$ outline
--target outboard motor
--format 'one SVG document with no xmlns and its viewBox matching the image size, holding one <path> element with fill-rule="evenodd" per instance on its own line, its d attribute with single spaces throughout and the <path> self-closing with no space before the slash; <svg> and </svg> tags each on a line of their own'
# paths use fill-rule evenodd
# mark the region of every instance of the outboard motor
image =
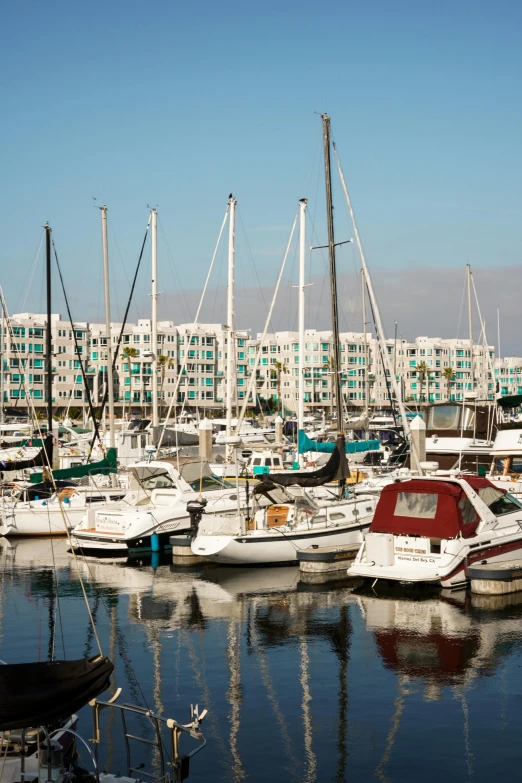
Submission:
<svg viewBox="0 0 522 783">
<path fill-rule="evenodd" d="M 208 502 L 206 498 L 202 498 L 200 499 L 194 500 L 187 502 L 187 510 L 189 514 L 191 522 L 190 531 L 190 536 L 197 537 L 199 524 L 205 508 Z"/>
</svg>

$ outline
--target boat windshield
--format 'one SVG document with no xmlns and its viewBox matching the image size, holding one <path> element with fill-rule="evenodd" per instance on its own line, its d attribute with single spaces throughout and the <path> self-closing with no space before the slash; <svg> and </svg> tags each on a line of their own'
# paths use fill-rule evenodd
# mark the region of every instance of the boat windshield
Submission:
<svg viewBox="0 0 522 783">
<path fill-rule="evenodd" d="M 479 497 L 483 500 L 492 512 L 497 516 L 501 516 L 508 513 L 518 512 L 522 508 L 522 504 L 512 496 L 503 492 L 495 487 L 485 487 L 478 490 Z"/>
<path fill-rule="evenodd" d="M 174 482 L 167 472 L 159 472 L 141 479 L 140 483 L 143 489 L 148 490 L 152 490 L 162 488 L 175 488 Z"/>
<path fill-rule="evenodd" d="M 227 488 L 231 488 L 234 486 L 232 483 L 221 480 L 213 476 L 206 475 L 194 481 L 189 482 L 191 487 L 194 491 L 203 491 L 201 492 L 220 490 Z"/>
</svg>

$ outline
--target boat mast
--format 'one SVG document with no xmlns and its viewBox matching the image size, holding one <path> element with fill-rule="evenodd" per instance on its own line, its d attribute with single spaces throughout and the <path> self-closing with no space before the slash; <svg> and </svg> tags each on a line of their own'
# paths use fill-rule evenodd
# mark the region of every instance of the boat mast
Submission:
<svg viewBox="0 0 522 783">
<path fill-rule="evenodd" d="M 47 410 L 48 414 L 47 433 L 48 435 L 52 434 L 53 423 L 52 414 L 52 345 L 51 322 L 51 309 L 52 305 L 51 300 L 51 229 L 47 221 L 45 225 L 46 239 L 46 292 L 47 314 L 46 349 L 47 375 L 46 374 L 47 397 Z"/>
<path fill-rule="evenodd" d="M 107 353 L 107 380 L 109 411 L 109 444 L 111 448 L 115 448 L 114 413 L 113 372 L 111 327 L 110 304 L 109 268 L 108 255 L 107 224 L 107 208 L 104 204 L 100 209 L 101 214 L 102 232 L 102 239 L 104 275 L 105 315 L 106 319 Z"/>
<path fill-rule="evenodd" d="M 364 269 L 361 269 L 362 291 L 362 307 L 363 329 L 364 350 L 365 368 L 365 380 L 364 384 L 365 394 L 365 429 L 368 437 L 369 411 L 369 372 L 368 353 L 366 311 L 366 282 Z"/>
<path fill-rule="evenodd" d="M 157 209 L 151 209 L 151 234 L 152 256 L 152 304 L 151 308 L 152 330 L 152 427 L 157 427 L 159 423 L 158 412 L 158 380 L 157 376 L 158 360 L 157 352 L 158 348 L 157 323 L 157 301 L 158 297 L 157 286 Z"/>
<path fill-rule="evenodd" d="M 333 350 L 333 376 L 332 393 L 335 392 L 337 411 L 337 429 L 339 434 L 343 434 L 343 403 L 341 393 L 340 358 L 340 345 L 337 288 L 334 229 L 332 195 L 330 157 L 330 117 L 326 114 L 321 115 L 323 124 L 323 137 L 326 193 L 328 240 L 329 266 L 332 314 Z"/>
<path fill-rule="evenodd" d="M 298 431 L 304 429 L 304 362 L 305 356 L 304 352 L 305 328 L 305 319 L 304 315 L 305 305 L 305 251 L 306 229 L 306 217 L 307 199 L 302 199 L 299 201 L 300 221 L 299 267 L 299 313 L 298 317 L 299 323 L 299 384 L 298 407 Z"/>
<path fill-rule="evenodd" d="M 381 346 L 384 368 L 389 370 L 391 382 L 398 404 L 401 417 L 401 423 L 406 438 L 410 445 L 412 461 L 412 466 L 422 475 L 423 471 L 420 466 L 419 454 L 412 439 L 402 394 L 398 384 L 396 376 L 393 372 L 393 367 L 387 349 L 382 321 L 369 270 L 367 264 L 352 205 L 345 181 L 339 158 L 334 143 L 334 149 L 341 183 L 350 215 L 365 277 L 369 298 L 374 314 L 378 337 Z"/>
<path fill-rule="evenodd" d="M 5 337 L 6 327 L 4 297 L 2 289 L 0 290 L 1 302 L 1 332 L 0 355 L 0 423 L 4 424 L 4 380 L 5 376 L 4 365 Z"/>
<path fill-rule="evenodd" d="M 234 274 L 235 252 L 235 212 L 237 201 L 231 194 L 229 198 L 229 232 L 228 265 L 227 310 L 227 349 L 226 353 L 227 357 L 226 370 L 227 374 L 226 387 L 226 439 L 231 438 L 233 434 L 232 429 L 232 416 L 233 394 L 235 379 L 234 364 L 235 366 L 235 335 L 234 312 Z M 229 459 L 232 455 L 232 448 L 227 445 L 227 455 Z"/>
<path fill-rule="evenodd" d="M 472 316 L 471 297 L 471 269 L 470 264 L 467 264 L 467 284 L 468 306 L 468 314 L 469 336 L 470 356 L 471 384 L 472 392 L 474 391 L 475 385 L 474 359 L 473 352 Z"/>
</svg>

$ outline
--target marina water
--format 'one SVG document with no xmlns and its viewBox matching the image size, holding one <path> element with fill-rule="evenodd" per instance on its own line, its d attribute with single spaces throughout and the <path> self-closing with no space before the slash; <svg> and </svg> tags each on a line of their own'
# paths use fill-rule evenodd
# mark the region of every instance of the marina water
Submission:
<svg viewBox="0 0 522 783">
<path fill-rule="evenodd" d="M 75 563 L 62 539 L 0 541 L 0 659 L 9 662 L 47 660 L 49 656 L 73 658 L 97 654 L 96 643 L 81 591 L 82 575 L 102 647 L 116 665 L 115 686 L 123 688 L 122 701 L 148 705 L 151 709 L 182 722 L 188 721 L 191 702 L 210 711 L 202 726 L 208 745 L 195 759 L 190 774 L 191 781 L 272 781 L 390 781 L 491 780 L 501 768 L 505 779 L 517 778 L 520 756 L 522 668 L 522 594 L 498 598 L 446 592 L 359 591 L 347 579 L 320 585 L 302 582 L 298 568 L 233 569 L 201 566 L 194 570 L 178 569 L 170 563 L 88 561 Z M 100 762 L 126 773 L 125 751 L 118 720 L 108 720 Z M 91 713 L 82 709 L 78 728 L 84 736 L 91 736 Z M 133 762 L 145 761 L 154 750 L 144 746 L 134 754 Z"/>
</svg>

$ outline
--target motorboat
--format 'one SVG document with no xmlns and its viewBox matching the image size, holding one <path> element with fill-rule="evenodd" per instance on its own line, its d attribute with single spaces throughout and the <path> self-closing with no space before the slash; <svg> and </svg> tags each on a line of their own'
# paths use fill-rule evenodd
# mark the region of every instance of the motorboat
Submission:
<svg viewBox="0 0 522 783">
<path fill-rule="evenodd" d="M 498 430 L 490 453 L 491 463 L 488 478 L 493 484 L 522 499 L 522 426 L 503 425 L 507 428 Z"/>
<path fill-rule="evenodd" d="M 257 425 L 257 421 L 243 420 L 237 432 L 236 431 L 239 422 L 237 418 L 233 418 L 231 424 L 235 435 L 239 436 L 244 444 L 260 444 L 268 446 L 276 442 L 276 436 L 274 427 L 267 427 L 263 428 Z M 214 439 L 215 445 L 224 445 L 227 443 L 226 424 L 226 419 L 212 419 L 213 428 L 216 432 Z"/>
<path fill-rule="evenodd" d="M 169 538 L 172 534 L 188 531 L 191 524 L 187 503 L 200 497 L 207 500 L 207 514 L 237 511 L 246 501 L 246 493 L 237 490 L 235 486 L 214 476 L 207 463 L 191 456 L 159 460 L 143 461 L 129 466 L 129 490 L 120 502 L 90 508 L 74 529 L 72 539 L 73 548 L 80 550 L 85 554 L 131 553 L 151 551 L 152 547 L 169 548 Z"/>
<path fill-rule="evenodd" d="M 124 487 L 98 486 L 94 480 L 86 486 L 81 486 L 73 481 L 42 482 L 30 485 L 13 485 L 9 495 L 4 494 L 0 499 L 0 535 L 8 537 L 31 536 L 67 535 L 81 520 L 89 509 L 123 499 L 127 492 Z"/>
<path fill-rule="evenodd" d="M 224 459 L 210 463 L 210 467 L 214 475 L 224 478 L 234 478 L 237 476 L 241 478 L 249 478 L 254 477 L 262 473 L 270 473 L 277 472 L 287 469 L 284 458 L 280 451 L 275 451 L 271 449 L 266 449 L 260 450 L 244 449 L 238 457 L 237 462 L 228 462 Z"/>
<path fill-rule="evenodd" d="M 383 487 L 372 522 L 353 564 L 348 571 L 350 576 L 366 577 L 374 583 L 378 580 L 396 581 L 406 583 L 430 583 L 449 588 L 455 588 L 467 585 L 467 566 L 477 562 L 499 562 L 512 559 L 522 552 L 522 503 L 502 489 L 497 488 L 488 479 L 470 475 L 448 475 L 398 480 Z"/>
<path fill-rule="evenodd" d="M 445 402 L 425 406 L 424 419 L 426 426 L 426 459 L 437 461 L 441 469 L 446 470 L 454 469 L 471 471 L 477 473 L 481 465 L 489 466 L 490 455 L 498 425 L 497 418 L 497 409 L 494 403 L 478 403 L 471 400 L 463 403 Z"/>
</svg>

